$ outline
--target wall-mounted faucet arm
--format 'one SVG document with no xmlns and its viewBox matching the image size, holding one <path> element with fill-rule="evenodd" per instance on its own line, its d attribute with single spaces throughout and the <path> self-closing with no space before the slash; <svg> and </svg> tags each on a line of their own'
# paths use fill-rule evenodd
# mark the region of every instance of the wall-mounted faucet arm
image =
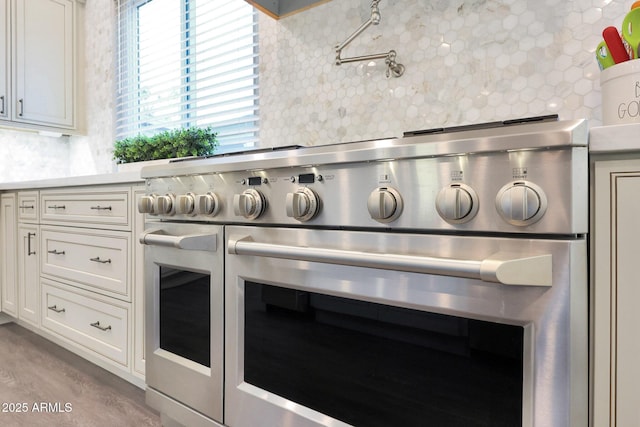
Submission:
<svg viewBox="0 0 640 427">
<path fill-rule="evenodd" d="M 371 7 L 371 17 L 365 22 L 356 30 L 342 43 L 337 45 L 335 49 L 338 53 L 342 50 L 371 25 L 378 25 L 380 21 L 381 16 L 379 11 L 378 4 L 380 0 L 373 0 Z"/>
<path fill-rule="evenodd" d="M 371 14 L 370 18 L 351 34 L 346 40 L 335 47 L 336 53 L 336 57 L 335 61 L 336 65 L 340 65 L 344 63 L 363 61 L 369 61 L 377 59 L 385 59 L 385 63 L 387 67 L 386 77 L 390 77 L 391 73 L 395 77 L 400 77 L 404 72 L 405 67 L 395 61 L 396 55 L 395 51 L 391 50 L 387 53 L 383 53 L 344 58 L 341 57 L 342 50 L 371 25 L 379 25 L 381 18 L 378 5 L 380 0 L 373 0 L 371 4 Z"/>
</svg>

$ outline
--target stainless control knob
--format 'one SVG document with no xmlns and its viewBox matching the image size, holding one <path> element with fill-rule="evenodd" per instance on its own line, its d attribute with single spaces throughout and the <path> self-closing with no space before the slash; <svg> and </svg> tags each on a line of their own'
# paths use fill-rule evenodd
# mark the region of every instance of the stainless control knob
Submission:
<svg viewBox="0 0 640 427">
<path fill-rule="evenodd" d="M 286 196 L 286 214 L 288 217 L 292 217 L 299 221 L 304 222 L 310 220 L 319 212 L 320 200 L 316 193 L 308 187 L 298 189 L 295 193 L 288 193 Z"/>
<path fill-rule="evenodd" d="M 158 214 L 172 215 L 176 212 L 175 207 L 175 195 L 167 193 L 166 195 L 157 197 L 155 203 L 155 209 Z"/>
<path fill-rule="evenodd" d="M 219 199 L 215 193 L 209 192 L 207 194 L 195 196 L 195 213 L 202 215 L 208 215 L 215 216 L 219 212 L 220 208 L 220 204 Z"/>
<path fill-rule="evenodd" d="M 261 193 L 254 189 L 246 189 L 243 193 L 234 195 L 233 201 L 234 207 L 234 212 L 236 216 L 241 216 L 252 220 L 258 218 L 264 211 L 266 207 L 266 201 Z"/>
<path fill-rule="evenodd" d="M 371 218 L 379 222 L 385 223 L 393 221 L 399 217 L 402 212 L 403 206 L 403 201 L 399 192 L 393 188 L 389 187 L 378 187 L 369 194 L 367 205 Z"/>
<path fill-rule="evenodd" d="M 140 213 L 153 215 L 157 213 L 155 210 L 155 203 L 156 195 L 152 193 L 151 195 L 143 196 L 138 200 L 138 212 Z"/>
<path fill-rule="evenodd" d="M 443 188 L 439 192 L 436 199 L 436 208 L 440 216 L 447 222 L 456 224 L 468 222 L 477 214 L 479 205 L 478 197 L 475 191 L 467 185 L 455 183 Z"/>
<path fill-rule="evenodd" d="M 194 196 L 192 193 L 188 193 L 185 195 L 181 195 L 177 196 L 176 203 L 176 213 L 181 214 L 191 215 L 195 214 L 194 209 L 195 202 L 194 201 Z"/>
<path fill-rule="evenodd" d="M 504 220 L 511 224 L 519 226 L 525 226 L 536 222 L 545 214 L 547 207 L 547 200 L 544 191 L 538 186 L 530 182 L 522 181 L 517 181 L 504 186 L 498 193 L 496 200 L 496 207 L 498 212 Z"/>
</svg>

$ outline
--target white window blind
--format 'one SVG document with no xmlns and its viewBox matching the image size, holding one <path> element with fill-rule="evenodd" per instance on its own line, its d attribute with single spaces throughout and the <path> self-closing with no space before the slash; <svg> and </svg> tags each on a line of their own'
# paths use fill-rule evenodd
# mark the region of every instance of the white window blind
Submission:
<svg viewBox="0 0 640 427">
<path fill-rule="evenodd" d="M 203 127 L 210 126 L 218 133 L 219 151 L 233 151 L 256 146 L 258 131 L 258 33 L 256 12 L 250 4 L 240 0 L 118 0 L 118 65 L 116 107 L 116 138 L 120 139 L 141 134 L 151 135 L 164 130 L 196 126 Z"/>
</svg>

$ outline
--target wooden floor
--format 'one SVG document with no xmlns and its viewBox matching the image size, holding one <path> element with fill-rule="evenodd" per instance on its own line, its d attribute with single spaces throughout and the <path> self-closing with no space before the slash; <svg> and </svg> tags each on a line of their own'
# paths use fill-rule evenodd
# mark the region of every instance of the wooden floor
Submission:
<svg viewBox="0 0 640 427">
<path fill-rule="evenodd" d="M 0 427 L 67 427 L 160 426 L 160 419 L 157 412 L 145 405 L 143 391 L 137 387 L 79 357 L 72 353 L 13 323 L 0 325 Z"/>
</svg>

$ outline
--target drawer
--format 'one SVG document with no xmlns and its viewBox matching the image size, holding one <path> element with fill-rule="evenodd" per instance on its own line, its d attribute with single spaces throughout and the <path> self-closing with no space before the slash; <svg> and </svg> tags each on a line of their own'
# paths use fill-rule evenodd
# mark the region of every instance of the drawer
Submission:
<svg viewBox="0 0 640 427">
<path fill-rule="evenodd" d="M 18 192 L 18 220 L 24 222 L 38 222 L 38 215 L 39 211 L 38 206 L 39 199 L 37 191 L 30 191 L 26 192 Z"/>
<path fill-rule="evenodd" d="M 102 228 L 130 229 L 130 211 L 129 207 L 130 193 L 129 188 L 115 187 L 109 187 L 109 189 L 95 189 L 55 190 L 41 191 L 41 219 L 43 223 L 52 222 L 60 222 L 69 223 L 75 226 L 88 226 Z"/>
<path fill-rule="evenodd" d="M 50 281 L 42 280 L 42 327 L 97 353 L 123 366 L 128 366 L 128 321 L 129 311 L 126 305 L 114 305 L 67 289 Z"/>
<path fill-rule="evenodd" d="M 50 227 L 42 226 L 41 231 L 41 274 L 73 281 L 83 288 L 109 296 L 130 301 L 130 291 L 129 280 L 131 267 L 130 256 L 130 233 L 114 231 L 86 230 L 64 227 Z"/>
</svg>

